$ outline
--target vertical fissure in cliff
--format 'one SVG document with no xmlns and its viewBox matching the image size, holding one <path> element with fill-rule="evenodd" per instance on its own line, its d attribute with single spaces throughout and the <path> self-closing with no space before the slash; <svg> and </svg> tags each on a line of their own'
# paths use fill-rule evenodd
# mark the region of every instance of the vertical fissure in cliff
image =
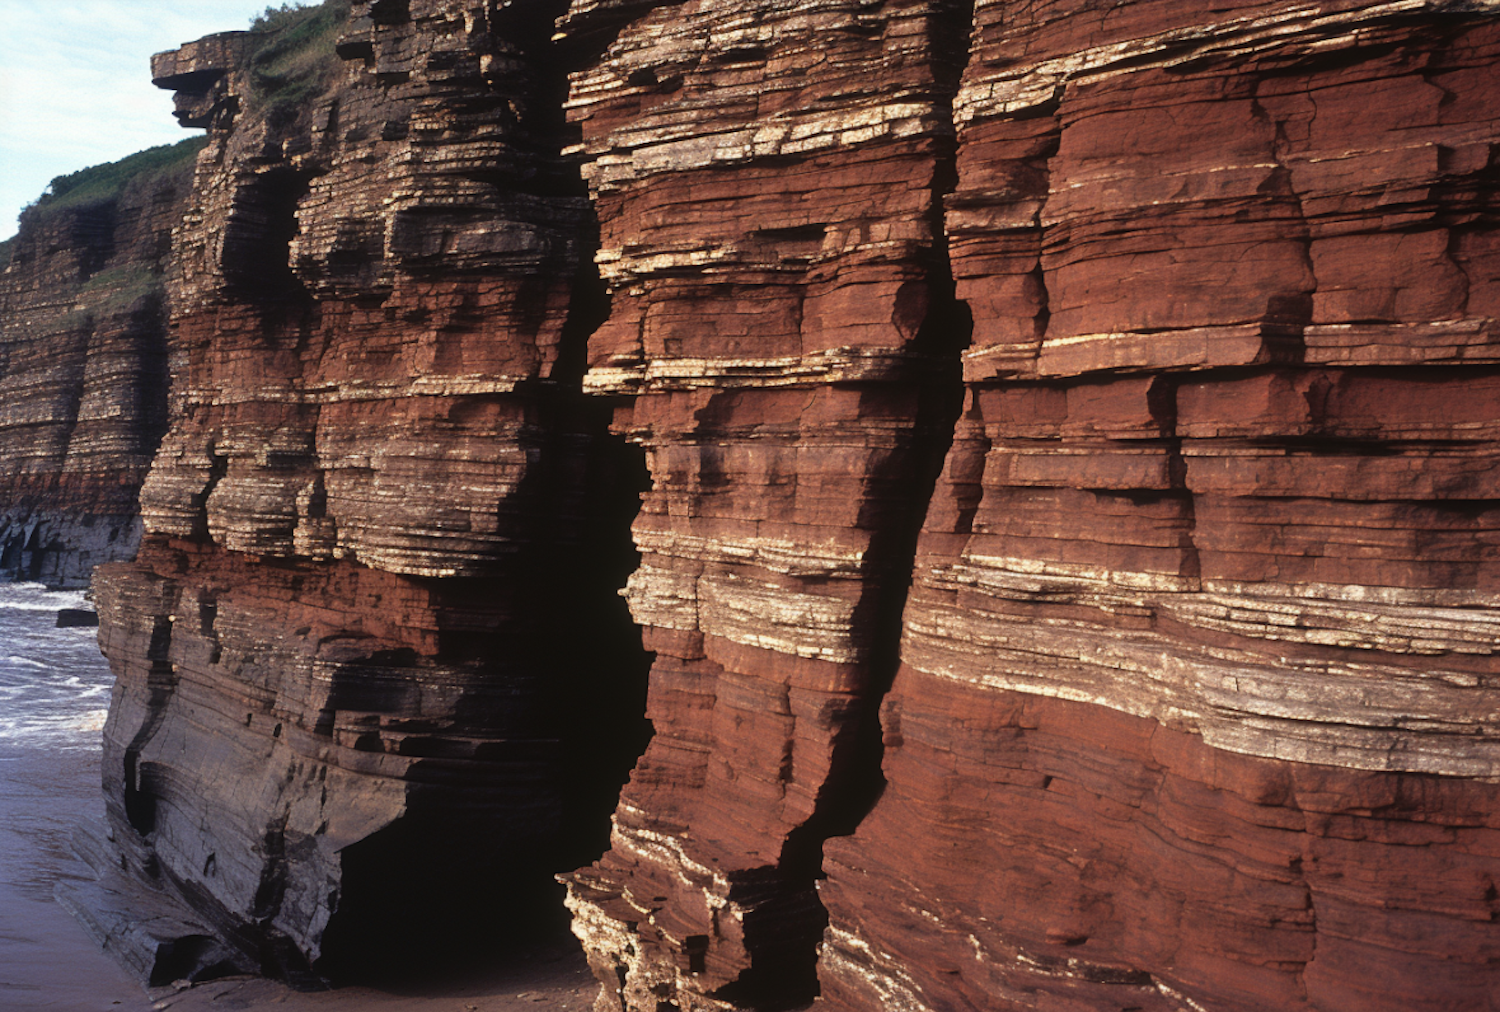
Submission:
<svg viewBox="0 0 1500 1012">
<path fill-rule="evenodd" d="M 817 873 L 823 839 L 852 833 L 884 790 L 882 729 L 878 710 L 900 667 L 902 617 L 911 583 L 918 539 L 964 405 L 961 354 L 970 345 L 973 323 L 969 306 L 957 297 L 945 223 L 945 200 L 958 186 L 956 133 L 938 137 L 939 153 L 933 170 L 928 225 L 930 242 L 926 284 L 928 304 L 915 339 L 914 377 L 918 392 L 911 458 L 905 474 L 892 476 L 891 481 L 910 487 L 901 510 L 874 531 L 870 555 L 887 560 L 885 576 L 872 602 L 868 651 L 869 686 L 854 745 L 844 768 L 830 777 L 828 801 L 794 834 L 788 850 Z M 936 105 L 945 121 L 953 123 L 953 106 L 968 58 L 975 0 L 943 4 L 931 23 Z"/>
<path fill-rule="evenodd" d="M 841 132 L 803 144 L 729 149 L 700 164 L 704 143 L 678 150 L 662 142 L 671 116 L 702 115 L 711 82 L 716 99 L 757 80 L 775 101 L 723 107 L 725 116 L 747 115 L 770 132 L 803 116 L 829 130 L 820 114 L 848 97 L 802 81 L 794 57 L 818 5 L 766 8 L 660 4 L 581 6 L 565 26 L 579 51 L 604 51 L 598 78 L 581 75 L 573 96 L 605 225 L 617 317 L 593 353 L 595 387 L 634 397 L 632 415 L 616 423 L 652 447 L 655 485 L 641 537 L 650 564 L 632 584 L 632 602 L 661 649 L 652 705 L 662 731 L 620 811 L 617 844 L 596 865 L 569 878 L 577 928 L 598 968 L 613 962 L 620 979 L 600 969 L 600 982 L 634 1011 L 708 1003 L 761 1008 L 792 1006 L 815 996 L 817 947 L 828 919 L 816 892 L 826 840 L 854 831 L 883 790 L 880 706 L 899 669 L 902 618 L 921 529 L 963 404 L 960 358 L 973 326 L 950 267 L 943 202 L 958 180 L 952 110 L 968 54 L 974 7 L 963 0 L 939 0 L 894 10 L 840 7 L 817 45 L 898 74 L 907 131 L 872 138 Z M 674 50 L 669 25 L 678 14 L 706 32 L 707 46 Z M 810 555 L 803 564 L 750 557 L 745 548 L 763 542 Z M 694 222 L 712 263 L 677 257 Z M 604 154 L 637 144 L 673 154 L 609 161 Z M 758 26 L 743 36 L 717 33 L 721 16 Z M 636 207 L 627 194 L 651 208 L 685 204 L 681 221 Z M 879 186 L 886 173 L 895 196 L 885 205 Z M 806 372 L 776 373 L 781 362 L 795 360 Z M 607 81 L 625 99 L 598 98 Z M 638 902 L 651 906 L 651 919 L 633 917 Z M 609 117 L 642 126 L 638 135 Z"/>
<path fill-rule="evenodd" d="M 811 818 L 790 833 L 784 853 L 786 873 L 798 878 L 821 879 L 822 846 L 829 838 L 853 833 L 884 791 L 881 703 L 893 684 L 901 662 L 902 618 L 911 584 L 921 530 L 956 429 L 964 401 L 961 354 L 971 341 L 973 322 L 968 304 L 957 298 L 945 224 L 945 199 L 958 187 L 956 135 L 937 137 L 938 151 L 931 180 L 926 307 L 914 341 L 909 382 L 916 385 L 916 407 L 909 458 L 885 479 L 907 490 L 897 509 L 871 528 L 870 557 L 884 560 L 864 627 L 870 631 L 866 647 L 867 683 L 848 749 L 830 771 L 823 798 Z M 944 5 L 930 23 L 937 105 L 946 122 L 953 123 L 953 106 L 968 56 L 974 4 L 970 1 Z M 770 994 L 785 984 L 767 981 Z"/>
<path fill-rule="evenodd" d="M 170 618 L 159 614 L 154 621 L 146 656 L 150 664 L 146 718 L 125 749 L 123 757 L 123 807 L 130 826 L 144 838 L 154 831 L 156 822 L 156 792 L 151 784 L 141 761 L 143 751 L 161 729 L 168 705 L 176 689 L 176 671 L 170 659 L 172 631 Z"/>
</svg>

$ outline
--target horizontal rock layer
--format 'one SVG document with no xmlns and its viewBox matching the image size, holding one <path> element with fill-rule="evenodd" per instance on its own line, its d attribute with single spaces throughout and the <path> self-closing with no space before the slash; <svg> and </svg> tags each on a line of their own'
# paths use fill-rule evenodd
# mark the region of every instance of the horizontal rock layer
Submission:
<svg viewBox="0 0 1500 1012">
<path fill-rule="evenodd" d="M 136 564 L 107 566 L 96 583 L 103 647 L 117 673 L 118 685 L 105 735 L 105 787 L 120 854 L 134 876 L 186 898 L 230 941 L 268 971 L 289 975 L 357 972 L 373 959 L 405 958 L 472 941 L 478 907 L 525 909 L 556 860 L 563 834 L 584 835 L 592 770 L 577 771 L 574 753 L 592 747 L 605 759 L 593 705 L 566 698 L 557 673 L 609 662 L 594 643 L 544 653 L 540 637 L 562 638 L 558 620 L 527 603 L 556 601 L 543 575 L 517 571 L 471 581 L 433 581 L 390 574 L 343 560 L 311 567 L 256 560 L 218 547 L 147 541 Z M 481 647 L 498 640 L 512 645 L 504 659 Z"/>
<path fill-rule="evenodd" d="M 95 564 L 132 555 L 139 538 L 136 498 L 166 421 L 167 360 L 164 285 L 171 231 L 186 209 L 192 149 L 158 149 L 62 178 L 21 216 L 19 233 L 0 255 L 0 532 L 0 571 L 10 578 L 42 581 L 52 586 L 84 587 Z"/>
<path fill-rule="evenodd" d="M 1247 1 L 1201 10 L 1150 0 L 1108 5 L 929 0 L 575 0 L 569 8 L 469 0 L 373 0 L 337 29 L 328 6 L 294 32 L 213 36 L 155 61 L 185 124 L 210 128 L 188 212 L 174 239 L 171 425 L 141 495 L 147 547 L 100 577 L 101 639 L 120 678 L 104 756 L 116 856 L 134 877 L 191 904 L 239 959 L 289 975 L 336 974 L 434 940 L 475 910 L 524 920 L 517 896 L 599 852 L 601 817 L 636 738 L 638 662 L 617 587 L 654 655 L 645 710 L 656 731 L 619 798 L 606 853 L 564 877 L 577 932 L 601 981 L 600 1012 L 786 1007 L 815 997 L 831 1009 L 1489 1009 L 1500 958 L 1497 898 L 1494 485 L 1498 4 Z"/>
<path fill-rule="evenodd" d="M 832 919 L 821 954 L 822 1005 L 843 1009 L 1225 1009 L 1487 1009 L 1492 1001 L 1499 946 L 1494 875 L 1500 843 L 1496 784 L 1433 775 L 1380 773 L 1241 755 L 1207 744 L 1201 737 L 1095 704 L 975 688 L 906 668 L 885 708 L 888 785 L 876 810 L 854 837 L 828 845 L 821 896 Z"/>
<path fill-rule="evenodd" d="M 979 2 L 971 58 L 956 104 L 958 185 L 945 206 L 957 291 L 974 313 L 974 342 L 963 356 L 968 400 L 917 551 L 901 646 L 903 670 L 884 706 L 886 792 L 855 835 L 828 848 L 822 895 L 830 914 L 819 973 L 829 1008 L 1487 1009 L 1493 1000 L 1500 936 L 1495 886 L 1497 738 L 1493 429 L 1495 55 L 1500 29 L 1492 13 L 1442 14 L 1437 6 L 1245 4 L 1205 13 L 1140 2 L 1108 15 Z"/>
<path fill-rule="evenodd" d="M 641 559 L 626 594 L 654 657 L 647 711 L 656 733 L 619 800 L 609 853 L 568 879 L 576 930 L 604 987 L 597 1007 L 717 1009 L 812 997 L 814 948 L 825 919 L 813 893 L 821 839 L 848 826 L 868 797 L 876 701 L 893 673 L 894 636 L 913 536 L 957 403 L 944 395 L 939 355 L 964 339 L 933 225 L 948 145 L 946 104 L 959 69 L 941 43 L 960 27 L 956 5 L 812 1 L 576 6 L 562 25 L 565 45 L 610 44 L 573 82 L 568 104 L 601 224 L 599 263 L 611 294 L 610 315 L 590 340 L 586 390 L 618 398 L 614 429 L 645 447 L 653 484 L 632 530 Z"/>
<path fill-rule="evenodd" d="M 597 853 L 612 796 L 638 746 L 642 658 L 616 590 L 630 567 L 625 525 L 634 508 L 637 464 L 606 432 L 607 409 L 584 401 L 580 387 L 587 320 L 598 311 L 585 256 L 592 220 L 575 170 L 559 156 L 562 74 L 549 70 L 547 6 L 421 0 L 408 4 L 335 4 L 272 16 L 271 30 L 211 37 L 155 59 L 157 84 L 177 91 L 178 119 L 209 128 L 186 220 L 173 239 L 171 424 L 140 495 L 147 540 L 137 563 L 106 568 L 97 581 L 102 644 L 119 680 L 105 736 L 105 787 L 120 863 L 139 881 L 190 904 L 230 948 L 265 970 L 300 980 L 384 972 L 396 960 L 445 958 L 535 922 L 554 873 Z"/>
</svg>

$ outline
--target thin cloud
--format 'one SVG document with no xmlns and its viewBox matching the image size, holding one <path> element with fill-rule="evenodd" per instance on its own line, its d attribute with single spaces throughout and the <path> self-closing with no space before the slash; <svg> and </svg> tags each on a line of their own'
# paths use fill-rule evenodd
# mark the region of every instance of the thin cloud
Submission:
<svg viewBox="0 0 1500 1012">
<path fill-rule="evenodd" d="M 39 196 L 53 177 L 113 160 L 154 145 L 172 143 L 190 135 L 173 120 L 171 95 L 150 85 L 149 56 L 214 32 L 242 29 L 267 6 L 266 0 L 83 0 L 41 4 L 33 0 L 0 0 L 0 133 L 0 239 L 14 234 L 18 211 Z"/>
</svg>

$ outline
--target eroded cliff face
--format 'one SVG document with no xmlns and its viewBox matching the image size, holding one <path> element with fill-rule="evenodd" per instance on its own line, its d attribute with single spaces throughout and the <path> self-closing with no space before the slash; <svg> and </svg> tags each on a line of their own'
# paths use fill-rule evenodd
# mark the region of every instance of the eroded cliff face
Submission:
<svg viewBox="0 0 1500 1012">
<path fill-rule="evenodd" d="M 191 207 L 174 243 L 172 425 L 141 496 L 148 536 L 140 560 L 98 580 L 106 652 L 119 676 L 104 764 L 114 838 L 104 859 L 188 902 L 207 923 L 157 962 L 332 974 L 474 925 L 466 911 L 525 920 L 515 899 L 605 847 L 592 822 L 639 751 L 631 693 L 641 658 L 614 589 L 654 654 L 645 711 L 655 732 L 620 795 L 603 857 L 564 876 L 575 929 L 602 984 L 597 1009 L 1494 1009 L 1499 970 L 1495 478 L 1499 3 L 576 0 L 358 2 L 313 99 L 293 46 L 242 34 L 215 36 L 158 59 L 182 119 L 209 128 Z"/>
<path fill-rule="evenodd" d="M 104 649 L 119 679 L 105 737 L 105 783 L 116 861 L 132 876 L 189 903 L 220 943 L 184 973 L 157 942 L 153 975 L 220 972 L 228 963 L 289 975 L 337 975 L 495 937 L 495 929 L 532 920 L 549 875 L 598 853 L 608 806 L 640 744 L 640 650 L 615 590 L 631 567 L 624 526 L 637 504 L 629 456 L 578 388 L 591 304 L 590 213 L 575 171 L 559 156 L 562 76 L 546 64 L 549 5 L 420 1 L 355 4 L 349 23 L 321 14 L 281 33 L 214 36 L 154 60 L 157 84 L 177 91 L 179 120 L 209 129 L 187 220 L 174 239 L 172 421 L 141 497 L 147 539 L 136 563 L 105 568 L 96 581 Z M 313 100 L 278 101 L 296 84 L 316 91 Z"/>
<path fill-rule="evenodd" d="M 827 842 L 818 895 L 829 920 L 817 967 L 823 1003 L 835 1008 L 1491 1009 L 1500 970 L 1494 648 L 1493 473 L 1497 27 L 1493 5 L 1241 4 L 1204 11 L 1166 3 L 1048 5 L 978 2 L 972 15 L 941 3 L 615 4 L 576 2 L 564 30 L 607 49 L 573 84 L 570 113 L 583 128 L 613 315 L 591 342 L 590 388 L 632 397 L 615 426 L 648 447 L 654 485 L 634 532 L 644 563 L 631 580 L 631 608 L 657 653 L 649 699 L 657 735 L 622 797 L 609 854 L 571 879 L 570 904 L 603 986 L 598 1009 L 725 1009 L 799 998 L 812 906 L 802 849 L 835 831 L 881 774 L 855 742 L 883 690 L 888 612 L 911 566 L 895 686 L 883 702 L 884 793 L 852 837 Z M 960 357 L 965 311 L 964 406 L 914 560 L 904 557 L 905 495 L 924 505 L 920 458 L 930 407 L 913 356 Z M 970 54 L 956 96 L 943 89 L 966 46 Z"/>
<path fill-rule="evenodd" d="M 828 847 L 823 898 L 831 914 L 819 973 L 829 1008 L 1492 1009 L 1500 990 L 1500 790 L 1496 786 L 1495 321 L 1500 282 L 1496 255 L 1497 23 L 1492 9 L 1241 3 L 1226 13 L 1144 2 L 1097 13 L 981 1 L 970 62 L 956 106 L 959 182 L 945 215 L 959 292 L 975 315 L 964 412 L 918 551 L 903 627 L 902 670 L 884 708 L 886 793 L 853 837 Z"/>
<path fill-rule="evenodd" d="M 620 399 L 614 428 L 646 448 L 652 483 L 632 532 L 643 562 L 630 579 L 627 597 L 654 658 L 648 707 L 655 734 L 621 797 L 608 854 L 568 880 L 576 929 L 606 990 L 599 1007 L 714 1009 L 812 998 L 814 950 L 825 920 L 814 891 L 822 839 L 849 830 L 872 797 L 877 703 L 894 670 L 897 625 L 914 536 L 957 410 L 957 374 L 942 367 L 967 337 L 934 225 L 952 153 L 947 103 L 956 84 L 966 12 L 956 4 L 704 3 L 576 6 L 561 29 L 580 46 L 610 44 L 573 83 L 568 114 L 581 128 L 586 173 L 601 221 L 600 262 L 612 296 L 610 317 L 591 340 L 586 389 Z"/>
<path fill-rule="evenodd" d="M 11 579 L 35 580 L 57 587 L 86 587 L 95 564 L 133 556 L 138 540 L 137 495 L 165 425 L 167 376 L 164 288 L 172 228 L 181 220 L 189 190 L 191 151 L 154 149 L 113 165 L 96 167 L 57 182 L 84 182 L 77 188 L 47 195 L 22 216 L 20 232 L 0 255 L 0 573 Z M 101 185 L 101 176 L 121 176 L 116 186 Z"/>
</svg>

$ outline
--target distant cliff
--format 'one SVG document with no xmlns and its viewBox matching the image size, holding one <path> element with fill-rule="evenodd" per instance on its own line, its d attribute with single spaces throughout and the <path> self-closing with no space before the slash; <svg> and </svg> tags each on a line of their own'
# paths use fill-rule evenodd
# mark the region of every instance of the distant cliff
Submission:
<svg viewBox="0 0 1500 1012">
<path fill-rule="evenodd" d="M 100 640 L 119 679 L 104 740 L 109 833 L 82 842 L 106 875 L 68 900 L 146 976 L 168 980 L 247 969 L 335 980 L 532 924 L 565 901 L 601 987 L 597 1012 L 729 1012 L 820 1003 L 831 1010 L 1493 1011 L 1500 955 L 1500 91 L 1500 2 L 1019 3 L 1012 0 L 366 0 L 278 14 L 258 32 L 210 36 L 154 60 L 184 124 L 209 130 L 168 270 L 172 380 L 166 431 L 139 496 L 145 534 L 139 558 L 99 570 Z"/>
<path fill-rule="evenodd" d="M 21 215 L 19 235 L 0 245 L 0 574 L 59 586 L 84 587 L 96 563 L 133 556 L 140 534 L 136 497 L 165 426 L 168 377 L 165 290 L 172 229 L 181 221 L 191 184 L 191 165 L 201 141 L 189 140 L 55 179 L 46 194 Z"/>
</svg>

